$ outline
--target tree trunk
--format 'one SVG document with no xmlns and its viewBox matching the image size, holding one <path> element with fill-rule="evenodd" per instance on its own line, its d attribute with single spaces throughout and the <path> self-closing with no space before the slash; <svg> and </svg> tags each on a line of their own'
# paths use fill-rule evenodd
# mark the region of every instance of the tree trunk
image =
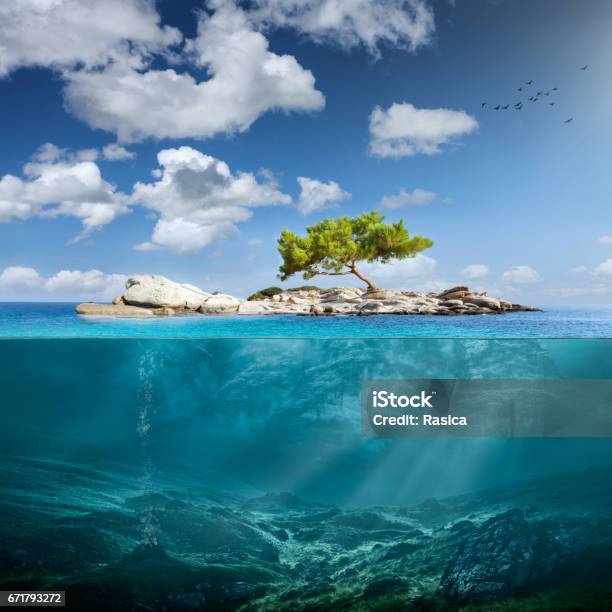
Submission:
<svg viewBox="0 0 612 612">
<path fill-rule="evenodd" d="M 375 291 L 379 288 L 369 277 L 358 271 L 356 267 L 352 265 L 351 272 L 357 276 L 357 277 L 368 285 L 368 291 Z"/>
</svg>

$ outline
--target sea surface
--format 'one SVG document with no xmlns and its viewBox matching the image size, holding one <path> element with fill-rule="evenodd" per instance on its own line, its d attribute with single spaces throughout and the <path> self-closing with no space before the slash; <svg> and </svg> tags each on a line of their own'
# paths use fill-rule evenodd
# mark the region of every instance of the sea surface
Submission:
<svg viewBox="0 0 612 612">
<path fill-rule="evenodd" d="M 0 337 L 153 337 L 166 338 L 233 337 L 487 337 L 495 338 L 514 337 L 612 337 L 612 306 L 543 307 L 543 312 L 522 312 L 499 315 L 455 316 L 450 317 L 430 316 L 375 315 L 366 317 L 344 316 L 317 317 L 303 316 L 254 315 L 169 317 L 146 319 L 79 316 L 74 311 L 75 303 L 0 303 Z"/>
<path fill-rule="evenodd" d="M 612 309 L 598 307 L 476 317 L 205 317 L 146 319 L 92 319 L 76 316 L 73 304 L 0 304 L 0 590 L 65 589 L 68 610 L 360 610 L 605 610 L 612 596 L 612 438 L 371 438 L 362 434 L 360 396 L 363 379 L 612 379 Z"/>
</svg>

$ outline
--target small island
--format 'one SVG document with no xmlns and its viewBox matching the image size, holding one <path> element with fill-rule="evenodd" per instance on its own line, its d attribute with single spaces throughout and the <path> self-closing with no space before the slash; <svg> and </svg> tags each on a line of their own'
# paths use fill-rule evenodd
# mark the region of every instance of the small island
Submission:
<svg viewBox="0 0 612 612">
<path fill-rule="evenodd" d="M 484 291 L 472 291 L 466 286 L 455 286 L 439 293 L 381 289 L 357 267 L 360 262 L 383 263 L 413 257 L 434 244 L 423 236 L 410 236 L 402 220 L 389 225 L 378 212 L 373 211 L 353 218 L 342 216 L 335 219 L 327 219 L 306 228 L 306 236 L 299 236 L 285 229 L 278 240 L 278 249 L 282 259 L 278 277 L 284 281 L 299 272 L 306 281 L 317 276 L 353 276 L 365 283 L 365 288 L 332 287 L 323 289 L 310 285 L 289 289 L 270 287 L 257 292 L 245 300 L 218 292 L 209 293 L 193 285 L 177 283 L 159 275 L 139 275 L 128 278 L 125 292 L 113 300 L 112 304 L 84 303 L 75 307 L 78 314 L 100 316 L 156 316 L 236 314 L 243 315 L 377 315 L 471 315 L 540 310 L 489 296 Z"/>
</svg>

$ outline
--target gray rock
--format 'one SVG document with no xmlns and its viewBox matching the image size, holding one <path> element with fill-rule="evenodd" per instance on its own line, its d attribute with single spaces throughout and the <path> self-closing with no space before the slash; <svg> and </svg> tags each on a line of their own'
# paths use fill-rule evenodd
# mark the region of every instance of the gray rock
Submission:
<svg viewBox="0 0 612 612">
<path fill-rule="evenodd" d="M 241 300 L 233 296 L 225 294 L 214 294 L 207 298 L 199 307 L 199 311 L 204 314 L 229 314 L 238 312 L 240 306 L 242 302 Z"/>
<path fill-rule="evenodd" d="M 255 315 L 266 314 L 272 311 L 272 308 L 267 300 L 253 300 L 251 301 L 245 301 L 241 302 L 238 308 L 238 314 L 251 315 Z"/>
<path fill-rule="evenodd" d="M 162 308 L 157 308 L 152 311 L 154 315 L 159 316 L 173 316 L 177 314 L 176 310 L 172 308 L 166 307 L 160 307 Z"/>
<path fill-rule="evenodd" d="M 81 315 L 100 316 L 131 317 L 152 317 L 153 313 L 152 309 L 122 304 L 107 304 L 83 303 L 76 306 L 76 312 Z"/>
<path fill-rule="evenodd" d="M 466 295 L 470 292 L 468 286 L 457 286 L 444 291 L 438 294 L 439 299 L 451 299 L 460 298 Z"/>
<path fill-rule="evenodd" d="M 496 299 L 484 296 L 475 296 L 471 295 L 463 298 L 463 304 L 472 304 L 476 306 L 481 307 L 487 308 L 493 310 L 500 310 L 501 306 L 500 301 Z"/>
<path fill-rule="evenodd" d="M 453 599 L 462 600 L 482 600 L 512 594 L 538 582 L 550 574 L 556 567 L 562 556 L 561 551 L 554 538 L 546 531 L 529 524 L 520 510 L 510 510 L 487 520 L 464 540 L 446 566 L 440 584 L 445 595 Z"/>
</svg>

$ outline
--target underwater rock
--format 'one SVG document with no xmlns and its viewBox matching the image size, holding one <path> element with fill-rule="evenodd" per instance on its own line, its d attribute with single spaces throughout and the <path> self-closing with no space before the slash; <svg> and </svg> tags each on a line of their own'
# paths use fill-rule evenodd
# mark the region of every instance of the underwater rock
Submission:
<svg viewBox="0 0 612 612">
<path fill-rule="evenodd" d="M 551 573 L 560 560 L 561 552 L 556 542 L 548 533 L 529 524 L 521 510 L 513 509 L 488 519 L 474 532 L 465 539 L 447 565 L 440 581 L 440 586 L 447 597 L 458 600 L 483 600 L 512 594 L 536 583 Z"/>
<path fill-rule="evenodd" d="M 122 562 L 127 563 L 140 563 L 144 562 L 166 560 L 168 556 L 164 549 L 159 544 L 143 543 L 138 546 L 132 551 L 123 557 Z"/>
<path fill-rule="evenodd" d="M 409 585 L 406 580 L 398 577 L 383 577 L 374 580 L 367 584 L 363 592 L 362 597 L 365 599 L 375 599 L 389 594 L 395 591 L 407 589 Z"/>
<path fill-rule="evenodd" d="M 312 504 L 303 500 L 298 496 L 288 492 L 282 492 L 278 493 L 267 493 L 262 496 L 249 499 L 243 502 L 243 507 L 260 511 L 275 512 L 281 512 L 287 509 L 307 509 L 312 507 Z"/>
<path fill-rule="evenodd" d="M 172 609 L 174 610 L 188 612 L 206 609 L 206 599 L 204 594 L 200 592 L 194 592 L 192 593 L 186 593 L 177 595 L 172 602 Z"/>
</svg>

